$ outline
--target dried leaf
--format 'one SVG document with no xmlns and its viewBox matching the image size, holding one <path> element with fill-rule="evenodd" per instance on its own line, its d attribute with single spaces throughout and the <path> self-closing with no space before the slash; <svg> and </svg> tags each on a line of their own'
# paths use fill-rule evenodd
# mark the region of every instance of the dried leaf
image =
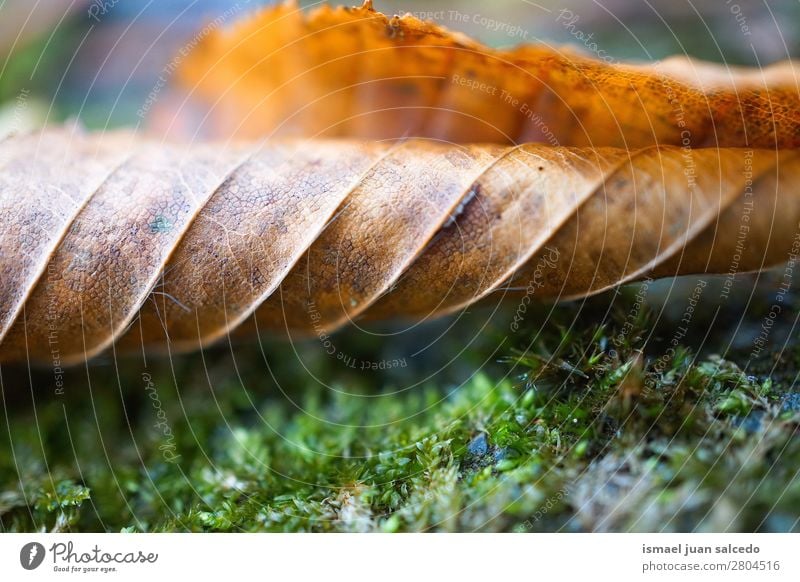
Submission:
<svg viewBox="0 0 800 582">
<path fill-rule="evenodd" d="M 752 270 L 785 261 L 797 238 L 800 200 L 789 188 L 800 176 L 800 157 L 796 151 L 654 147 L 629 152 L 610 148 L 565 148 L 534 144 L 520 146 L 460 145 L 417 139 L 392 143 L 343 140 L 270 140 L 257 145 L 167 145 L 115 134 L 79 135 L 66 130 L 50 130 L 41 135 L 8 138 L 0 147 L 9 160 L 3 169 L 3 216 L 14 217 L 0 236 L 2 360 L 53 358 L 68 362 L 96 354 L 117 342 L 118 349 L 159 348 L 170 338 L 172 349 L 190 349 L 207 344 L 238 328 L 311 333 L 334 330 L 354 318 L 431 317 L 457 310 L 508 286 L 520 288 L 530 299 L 585 295 L 645 276 Z"/>
<path fill-rule="evenodd" d="M 179 70 L 186 91 L 179 103 L 183 111 L 185 95 L 204 98 L 211 126 L 206 133 L 220 137 L 302 136 L 353 137 L 376 139 L 418 136 L 457 142 L 542 143 L 566 146 L 612 146 L 632 149 L 654 145 L 784 148 L 800 146 L 800 72 L 791 60 L 757 70 L 719 65 L 678 57 L 640 65 L 610 63 L 577 53 L 574 49 L 527 44 L 510 50 L 495 50 L 432 23 L 421 21 L 411 15 L 389 17 L 374 10 L 369 0 L 360 8 L 321 6 L 306 14 L 292 2 L 267 10 L 231 29 L 215 30 L 204 36 Z"/>
<path fill-rule="evenodd" d="M 214 110 L 222 134 L 274 139 L 182 145 L 144 139 L 128 133 L 87 135 L 66 127 L 0 141 L 0 210 L 8 220 L 0 236 L 0 360 L 78 361 L 106 350 L 193 349 L 232 333 L 261 331 L 315 334 L 332 331 L 354 319 L 427 318 L 453 312 L 495 294 L 513 293 L 520 300 L 585 296 L 628 281 L 690 273 L 738 273 L 784 262 L 799 250 L 800 199 L 791 188 L 800 174 L 797 146 L 800 115 L 793 63 L 783 63 L 758 74 L 670 60 L 659 67 L 612 65 L 538 46 L 498 52 L 411 16 L 388 18 L 366 6 L 354 9 L 319 8 L 305 17 L 291 5 L 270 9 L 231 32 L 212 33 L 182 72 L 206 98 L 221 100 Z M 453 82 L 454 75 L 503 89 L 520 102 L 502 104 L 484 91 Z M 515 140 L 552 142 L 511 145 Z M 539 117 L 522 113 L 521 102 Z M 295 133 L 310 139 L 277 137 Z"/>
</svg>

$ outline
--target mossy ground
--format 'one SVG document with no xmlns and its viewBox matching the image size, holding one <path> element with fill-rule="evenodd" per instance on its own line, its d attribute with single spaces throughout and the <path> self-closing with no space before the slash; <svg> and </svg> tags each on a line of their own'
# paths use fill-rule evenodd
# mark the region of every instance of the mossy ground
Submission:
<svg viewBox="0 0 800 582">
<path fill-rule="evenodd" d="M 641 287 L 619 293 L 528 313 L 523 328 L 507 337 L 508 313 L 496 314 L 468 349 L 459 351 L 457 381 L 440 372 L 421 386 L 396 389 L 424 371 L 422 364 L 379 374 L 361 374 L 329 362 L 323 369 L 331 388 L 322 388 L 279 344 L 239 349 L 235 361 L 225 349 L 148 363 L 145 377 L 140 362 L 126 361 L 70 371 L 64 396 L 55 396 L 48 371 L 1 370 L 6 429 L 0 438 L 0 527 L 5 531 L 431 531 L 797 531 L 800 503 L 800 395 L 794 392 L 798 357 L 793 324 L 797 309 L 790 295 L 767 348 L 753 360 L 746 350 L 768 310 L 763 304 L 734 302 L 720 308 L 699 307 L 687 333 L 674 342 L 688 294 L 654 308 L 641 301 Z M 352 353 L 369 355 L 381 341 L 360 345 L 345 334 L 335 340 Z M 481 311 L 458 323 L 467 327 L 486 322 Z M 321 351 L 315 341 L 294 350 Z M 769 301 L 772 290 L 757 291 Z"/>
</svg>

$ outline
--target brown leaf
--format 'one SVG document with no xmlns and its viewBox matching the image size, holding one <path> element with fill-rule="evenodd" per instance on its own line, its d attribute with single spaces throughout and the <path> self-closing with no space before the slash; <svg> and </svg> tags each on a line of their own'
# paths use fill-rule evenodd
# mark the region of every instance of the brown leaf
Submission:
<svg viewBox="0 0 800 582">
<path fill-rule="evenodd" d="M 388 17 L 374 10 L 369 0 L 360 8 L 321 6 L 306 14 L 291 2 L 264 11 L 230 30 L 214 30 L 202 36 L 180 70 L 186 96 L 203 98 L 210 116 L 206 133 L 219 137 L 340 136 L 376 139 L 418 136 L 457 142 L 542 143 L 566 146 L 612 146 L 632 149 L 654 145 L 784 148 L 800 146 L 800 72 L 791 60 L 761 69 L 738 68 L 675 57 L 656 63 L 634 65 L 597 60 L 570 49 L 528 44 L 509 50 L 496 50 L 412 15 Z"/>
<path fill-rule="evenodd" d="M 0 141 L 0 210 L 8 220 L 0 238 L 0 361 L 28 359 L 63 363 L 79 361 L 108 349 L 193 349 L 229 334 L 259 331 L 317 334 L 337 329 L 353 319 L 426 318 L 454 312 L 494 294 L 513 292 L 519 301 L 585 296 L 628 281 L 690 273 L 737 273 L 781 263 L 800 250 L 800 198 L 792 188 L 800 174 L 797 91 L 789 82 L 794 66 L 787 62 L 760 73 L 716 69 L 691 63 L 631 66 L 612 65 L 538 46 L 496 52 L 466 38 L 408 16 L 390 19 L 370 9 L 319 9 L 305 16 L 288 4 L 268 10 L 231 32 L 211 34 L 183 72 L 207 98 L 218 97 L 222 133 L 274 139 L 182 145 L 125 134 L 84 134 L 66 127 Z M 452 81 L 456 76 L 506 90 L 518 103 L 499 102 L 484 89 Z M 312 136 L 308 139 L 280 137 L 292 133 Z M 553 142 L 511 145 L 516 140 Z M 522 102 L 539 117 L 522 113 Z M 695 147 L 710 143 L 736 147 Z"/>
<path fill-rule="evenodd" d="M 754 270 L 786 260 L 798 235 L 800 198 L 790 189 L 800 173 L 798 152 L 725 148 L 688 150 L 667 146 L 628 151 L 606 148 L 565 148 L 536 144 L 519 146 L 459 145 L 419 139 L 391 143 L 342 140 L 272 140 L 256 145 L 167 145 L 115 134 L 79 135 L 65 129 L 8 139 L 0 145 L 9 159 L 3 170 L 2 211 L 12 219 L 0 237 L 2 358 L 73 361 L 99 353 L 117 341 L 117 349 L 159 348 L 170 338 L 172 350 L 190 349 L 212 342 L 236 328 L 247 330 L 257 321 L 260 330 L 307 334 L 333 330 L 354 318 L 431 317 L 454 311 L 508 287 L 521 289 L 529 299 L 585 295 L 650 275 Z"/>
</svg>

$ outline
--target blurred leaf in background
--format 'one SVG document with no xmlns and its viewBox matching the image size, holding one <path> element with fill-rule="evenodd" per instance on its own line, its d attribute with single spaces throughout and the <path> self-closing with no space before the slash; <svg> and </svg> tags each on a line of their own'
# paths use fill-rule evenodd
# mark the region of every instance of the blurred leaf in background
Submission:
<svg viewBox="0 0 800 582">
<path fill-rule="evenodd" d="M 193 40 L 205 25 L 214 28 L 229 26 L 270 1 L 266 0 L 156 0 L 129 1 L 111 0 L 54 0 L 32 3 L 25 0 L 7 0 L 0 5 L 0 105 L 0 127 L 76 118 L 92 128 L 147 124 L 143 106 L 149 98 L 164 99 L 182 54 L 191 48 Z M 375 6 L 384 12 L 411 13 L 469 34 L 493 46 L 513 45 L 523 42 L 543 42 L 557 45 L 570 44 L 590 54 L 601 52 L 614 60 L 654 60 L 676 53 L 735 64 L 763 65 L 800 53 L 800 28 L 785 24 L 800 21 L 800 2 L 767 3 L 760 0 L 722 0 L 697 7 L 688 0 L 633 2 L 625 0 L 502 0 L 490 3 L 467 0 L 381 0 Z M 27 106 L 19 105 L 20 95 Z M 318 4 L 304 1 L 303 6 Z"/>
</svg>

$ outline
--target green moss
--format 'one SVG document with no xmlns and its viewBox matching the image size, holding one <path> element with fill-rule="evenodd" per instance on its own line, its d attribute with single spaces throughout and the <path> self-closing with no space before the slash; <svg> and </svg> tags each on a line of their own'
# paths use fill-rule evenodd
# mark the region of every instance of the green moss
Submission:
<svg viewBox="0 0 800 582">
<path fill-rule="evenodd" d="M 572 531 L 797 530 L 800 501 L 799 399 L 793 393 L 797 352 L 790 341 L 781 351 L 796 354 L 774 367 L 774 350 L 753 363 L 731 351 L 724 359 L 711 353 L 734 343 L 720 340 L 693 345 L 691 335 L 675 349 L 664 348 L 674 322 L 638 304 L 634 289 L 616 295 L 530 314 L 525 328 L 498 343 L 499 326 L 482 333 L 499 352 L 478 341 L 459 357 L 469 374 L 454 383 L 442 380 L 394 393 L 394 388 L 414 366 L 385 375 L 358 376 L 333 361 L 325 371 L 334 389 L 323 390 L 289 362 L 281 369 L 282 344 L 268 346 L 277 358 L 238 358 L 237 376 L 224 350 L 148 364 L 146 376 L 134 362 L 90 369 L 91 384 L 73 371 L 65 398 L 52 397 L 45 372 L 34 376 L 32 392 L 25 371 L 3 370 L 3 385 L 10 430 L 0 438 L 0 521 L 3 530 L 220 531 Z M 336 337 L 338 347 L 377 360 L 376 348 L 346 335 Z M 276 378 L 291 380 L 291 394 L 275 390 Z M 490 354 L 501 363 L 483 365 Z"/>
</svg>

